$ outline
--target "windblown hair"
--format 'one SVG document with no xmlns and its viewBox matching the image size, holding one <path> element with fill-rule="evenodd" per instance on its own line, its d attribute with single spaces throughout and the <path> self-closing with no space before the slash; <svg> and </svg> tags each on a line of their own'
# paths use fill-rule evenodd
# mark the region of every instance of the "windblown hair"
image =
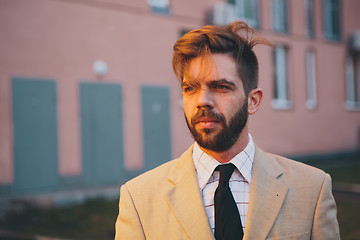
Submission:
<svg viewBox="0 0 360 240">
<path fill-rule="evenodd" d="M 225 26 L 214 26 L 210 25 L 188 32 L 175 42 L 173 49 L 174 50 L 172 63 L 175 74 L 179 81 L 182 81 L 187 72 L 190 62 L 193 58 L 200 57 L 204 59 L 211 54 L 218 53 L 225 53 L 232 57 L 237 64 L 237 72 L 243 84 L 246 95 L 253 89 L 257 88 L 258 84 L 258 63 L 256 55 L 253 51 L 253 47 L 258 44 L 272 45 L 268 40 L 254 37 L 255 33 L 254 29 L 250 28 L 245 22 L 238 21 Z"/>
</svg>

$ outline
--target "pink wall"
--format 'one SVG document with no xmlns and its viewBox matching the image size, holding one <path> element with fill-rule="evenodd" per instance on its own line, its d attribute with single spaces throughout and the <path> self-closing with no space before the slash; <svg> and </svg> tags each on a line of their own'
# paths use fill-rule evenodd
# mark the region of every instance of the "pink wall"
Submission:
<svg viewBox="0 0 360 240">
<path fill-rule="evenodd" d="M 76 176 L 82 172 L 78 85 L 82 81 L 105 82 L 116 82 L 123 85 L 124 100 L 125 164 L 127 169 L 141 169 L 143 165 L 142 146 L 141 85 L 165 85 L 171 88 L 172 151 L 174 158 L 182 153 L 192 142 L 183 118 L 183 111 L 179 104 L 181 97 L 178 83 L 173 74 L 171 66 L 172 45 L 179 36 L 181 30 L 197 28 L 205 24 L 206 11 L 217 1 L 199 0 L 195 1 L 171 0 L 170 16 L 152 13 L 146 1 L 114 0 L 101 0 L 89 2 L 82 2 L 35 0 L 22 1 L 18 0 L 5 0 L 0 3 L 0 143 L 0 184 L 11 183 L 13 179 L 13 140 L 11 112 L 11 77 L 19 76 L 57 79 L 58 94 L 59 154 L 59 170 L 61 176 Z M 345 109 L 345 68 L 346 42 L 348 35 L 355 29 L 360 29 L 358 13 L 360 9 L 360 1 L 354 0 L 343 1 L 343 41 L 339 43 L 325 42 L 322 36 L 322 1 L 315 0 L 316 37 L 312 40 L 305 36 L 304 1 L 290 0 L 290 34 L 285 36 L 272 33 L 271 26 L 271 8 L 269 0 L 260 0 L 261 18 L 260 34 L 275 42 L 284 43 L 289 47 L 290 81 L 290 94 L 293 107 L 288 110 L 276 110 L 271 106 L 273 77 L 272 60 L 272 49 L 262 46 L 256 47 L 260 64 L 260 85 L 265 93 L 261 110 L 250 121 L 251 131 L 257 144 L 263 149 L 277 153 L 292 154 L 307 154 L 351 150 L 359 147 L 358 130 L 360 123 L 360 112 L 351 112 Z M 306 103 L 305 56 L 306 50 L 311 47 L 316 51 L 318 106 L 316 110 L 307 110 Z M 92 69 L 93 62 L 100 59 L 106 61 L 109 69 L 107 75 L 102 78 L 96 77 Z"/>
</svg>

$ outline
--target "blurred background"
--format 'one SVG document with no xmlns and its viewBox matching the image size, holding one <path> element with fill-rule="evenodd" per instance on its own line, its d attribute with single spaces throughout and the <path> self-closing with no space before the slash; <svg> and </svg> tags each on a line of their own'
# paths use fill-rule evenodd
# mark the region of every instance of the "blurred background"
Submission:
<svg viewBox="0 0 360 240">
<path fill-rule="evenodd" d="M 120 185 L 139 174 L 178 156 L 193 143 L 184 121 L 180 86 L 172 71 L 171 61 L 173 43 L 187 31 L 209 24 L 223 25 L 240 18 L 256 29 L 259 35 L 273 42 L 275 47 L 255 46 L 260 66 L 260 86 L 264 92 L 264 99 L 260 111 L 250 118 L 250 131 L 257 145 L 263 150 L 287 156 L 324 169 L 332 175 L 334 192 L 337 203 L 342 239 L 360 239 L 360 117 L 360 1 L 355 0 L 115 0 L 0 0 L 0 239 L 113 239 Z"/>
</svg>

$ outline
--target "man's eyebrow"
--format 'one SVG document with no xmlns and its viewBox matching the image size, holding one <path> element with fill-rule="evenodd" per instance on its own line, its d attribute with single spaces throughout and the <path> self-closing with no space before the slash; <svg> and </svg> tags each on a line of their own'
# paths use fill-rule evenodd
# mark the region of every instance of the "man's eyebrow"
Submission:
<svg viewBox="0 0 360 240">
<path fill-rule="evenodd" d="M 183 80 L 181 83 L 181 87 L 191 86 L 194 87 L 200 85 L 197 83 L 191 82 L 187 82 Z"/>
<path fill-rule="evenodd" d="M 223 79 L 213 80 L 208 83 L 211 85 L 220 84 L 224 84 L 228 85 L 233 86 L 235 87 L 236 85 L 235 83 L 224 78 Z"/>
</svg>

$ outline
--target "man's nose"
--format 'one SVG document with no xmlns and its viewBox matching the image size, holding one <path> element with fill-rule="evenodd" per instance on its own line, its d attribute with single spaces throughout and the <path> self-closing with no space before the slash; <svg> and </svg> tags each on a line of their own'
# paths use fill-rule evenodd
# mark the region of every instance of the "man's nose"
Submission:
<svg viewBox="0 0 360 240">
<path fill-rule="evenodd" d="M 211 108 L 211 110 L 214 106 L 214 98 L 213 94 L 209 91 L 205 89 L 203 89 L 199 91 L 198 95 L 197 104 L 197 108 Z"/>
</svg>

